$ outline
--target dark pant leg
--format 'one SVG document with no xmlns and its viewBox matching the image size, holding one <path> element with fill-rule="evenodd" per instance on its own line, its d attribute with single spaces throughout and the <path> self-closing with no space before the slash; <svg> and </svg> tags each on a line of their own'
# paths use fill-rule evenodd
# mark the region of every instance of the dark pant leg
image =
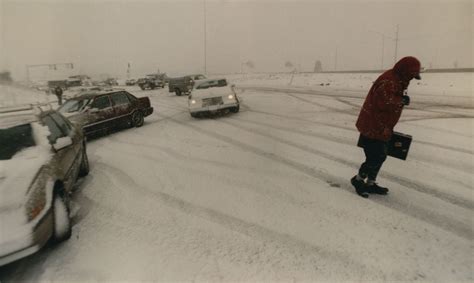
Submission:
<svg viewBox="0 0 474 283">
<path fill-rule="evenodd" d="M 383 141 L 365 138 L 366 137 L 362 137 L 363 141 L 364 151 L 366 158 L 365 162 L 361 166 L 359 170 L 359 175 L 364 178 L 368 177 L 368 179 L 375 181 L 379 171 L 381 168 L 383 163 L 386 159 L 387 155 L 387 143 Z"/>
</svg>

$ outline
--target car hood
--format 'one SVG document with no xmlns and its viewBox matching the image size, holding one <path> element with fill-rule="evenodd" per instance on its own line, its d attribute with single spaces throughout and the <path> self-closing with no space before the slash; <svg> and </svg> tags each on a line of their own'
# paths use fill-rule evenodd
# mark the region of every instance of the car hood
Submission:
<svg viewBox="0 0 474 283">
<path fill-rule="evenodd" d="M 30 148 L 25 149 L 14 155 L 12 159 L 6 160 L 0 160 L 0 212 L 3 212 L 15 209 L 21 207 L 25 201 L 25 197 L 31 184 L 38 174 L 41 168 L 51 160 L 52 156 L 50 149 L 45 146 L 35 146 Z"/>
<path fill-rule="evenodd" d="M 222 96 L 226 96 L 230 94 L 234 94 L 232 90 L 230 88 L 226 87 L 214 87 L 216 88 L 201 89 L 197 89 L 193 90 L 191 94 L 193 99 L 199 99 L 215 97 Z"/>
<path fill-rule="evenodd" d="M 81 126 L 82 126 L 88 123 L 89 121 L 89 115 L 86 114 L 88 113 L 78 112 L 72 112 L 68 113 L 62 113 L 63 115 L 64 116 L 70 120 L 68 121 L 70 121 L 76 125 Z"/>
</svg>

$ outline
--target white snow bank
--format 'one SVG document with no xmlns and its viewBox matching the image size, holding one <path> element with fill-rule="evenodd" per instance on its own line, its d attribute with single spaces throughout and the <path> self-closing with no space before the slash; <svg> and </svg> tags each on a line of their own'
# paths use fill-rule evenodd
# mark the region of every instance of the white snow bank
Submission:
<svg viewBox="0 0 474 283">
<path fill-rule="evenodd" d="M 362 73 L 358 74 L 350 73 L 339 74 L 325 73 L 309 73 L 289 74 L 245 74 L 229 75 L 225 76 L 231 81 L 240 84 L 253 84 L 287 86 L 308 87 L 314 89 L 349 90 L 366 92 L 369 90 L 372 83 L 380 74 L 372 73 Z M 422 80 L 412 80 L 408 90 L 410 93 L 414 93 L 433 95 L 444 95 L 467 96 L 472 99 L 474 80 L 474 73 L 422 73 Z"/>
<path fill-rule="evenodd" d="M 57 101 L 56 96 L 40 91 L 16 85 L 4 85 L 0 84 L 0 107 L 5 107 L 24 104 L 29 104 L 41 102 L 43 103 Z"/>
</svg>

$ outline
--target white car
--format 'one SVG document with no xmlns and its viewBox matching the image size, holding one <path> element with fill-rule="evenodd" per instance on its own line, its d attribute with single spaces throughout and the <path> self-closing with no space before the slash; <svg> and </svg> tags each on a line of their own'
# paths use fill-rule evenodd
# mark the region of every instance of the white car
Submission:
<svg viewBox="0 0 474 283">
<path fill-rule="evenodd" d="M 206 114 L 231 111 L 229 112 L 237 113 L 240 108 L 240 102 L 234 90 L 234 85 L 229 86 L 227 80 L 224 78 L 214 79 L 196 80 L 192 91 L 188 98 L 188 104 L 191 117 L 197 117 Z"/>
</svg>

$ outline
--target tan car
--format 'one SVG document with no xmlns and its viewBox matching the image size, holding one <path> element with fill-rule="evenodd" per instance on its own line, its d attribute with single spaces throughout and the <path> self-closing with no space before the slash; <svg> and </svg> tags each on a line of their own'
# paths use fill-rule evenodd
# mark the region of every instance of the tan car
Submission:
<svg viewBox="0 0 474 283">
<path fill-rule="evenodd" d="M 59 113 L 43 106 L 11 108 L 0 108 L 0 262 L 0 266 L 29 255 L 39 250 L 50 239 L 57 242 L 68 239 L 71 234 L 71 224 L 69 210 L 69 200 L 77 177 L 88 175 L 89 169 L 85 139 L 81 130 L 72 124 Z"/>
</svg>

